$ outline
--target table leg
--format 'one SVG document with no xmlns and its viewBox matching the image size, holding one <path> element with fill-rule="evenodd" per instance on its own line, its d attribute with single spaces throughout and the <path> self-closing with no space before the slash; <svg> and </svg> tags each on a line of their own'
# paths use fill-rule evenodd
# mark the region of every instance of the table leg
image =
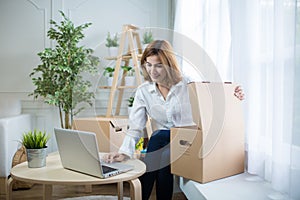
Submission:
<svg viewBox="0 0 300 200">
<path fill-rule="evenodd" d="M 123 182 L 119 182 L 117 183 L 118 195 L 118 200 L 123 200 Z"/>
<path fill-rule="evenodd" d="M 46 184 L 44 184 L 43 187 L 44 195 L 43 193 L 44 197 L 43 195 L 43 200 L 51 200 L 52 198 L 52 185 Z"/>
<path fill-rule="evenodd" d="M 141 184 L 139 180 L 140 179 L 136 179 L 128 181 L 130 184 L 130 194 L 131 200 L 138 200 L 142 199 L 142 191 Z"/>
<path fill-rule="evenodd" d="M 12 200 L 12 191 L 13 183 L 16 181 L 12 178 L 9 178 L 7 182 L 7 192 L 6 199 L 8 200 Z"/>
</svg>

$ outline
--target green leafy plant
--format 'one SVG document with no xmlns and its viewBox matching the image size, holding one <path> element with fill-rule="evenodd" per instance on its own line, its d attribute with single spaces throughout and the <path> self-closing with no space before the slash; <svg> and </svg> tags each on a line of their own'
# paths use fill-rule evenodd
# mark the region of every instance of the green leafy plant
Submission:
<svg viewBox="0 0 300 200">
<path fill-rule="evenodd" d="M 104 74 L 104 76 L 113 77 L 113 74 L 115 70 L 116 69 L 111 67 L 108 67 L 104 68 L 103 76 Z"/>
<path fill-rule="evenodd" d="M 128 101 L 127 99 L 128 103 L 128 107 L 132 107 L 133 106 L 134 98 L 132 95 L 131 97 L 129 97 Z"/>
<path fill-rule="evenodd" d="M 113 37 L 112 37 L 110 33 L 111 32 L 108 32 L 106 40 L 106 47 L 118 47 L 119 45 L 118 40 L 119 40 L 117 32 Z"/>
<path fill-rule="evenodd" d="M 47 147 L 47 143 L 50 138 L 50 134 L 49 136 L 46 132 L 39 131 L 35 129 L 34 131 L 29 131 L 25 133 L 23 133 L 21 142 L 25 147 L 27 149 L 38 149 L 45 148 Z"/>
<path fill-rule="evenodd" d="M 125 71 L 127 76 L 134 76 L 134 72 L 135 72 L 134 68 L 130 66 L 121 66 L 121 68 Z"/>
<path fill-rule="evenodd" d="M 143 39 L 142 43 L 144 44 L 148 44 L 152 42 L 153 40 L 154 42 L 154 40 L 153 36 L 152 31 L 146 31 L 146 33 L 145 31 L 143 35 Z"/>
<path fill-rule="evenodd" d="M 89 27 L 92 23 L 86 23 L 82 25 L 75 27 L 72 21 L 66 17 L 64 13 L 60 11 L 63 19 L 60 23 L 50 20 L 51 27 L 47 33 L 47 36 L 57 45 L 53 48 L 47 48 L 38 54 L 42 63 L 37 66 L 30 75 L 32 79 L 35 89 L 30 95 L 34 96 L 35 99 L 42 97 L 46 103 L 59 107 L 59 113 L 61 128 L 72 128 L 73 117 L 85 108 L 83 105 L 78 108 L 79 103 L 86 103 L 92 106 L 92 99 L 94 99 L 94 93 L 90 92 L 91 82 L 83 79 L 82 73 L 96 74 L 99 62 L 99 58 L 92 55 L 93 50 L 77 44 L 84 38 L 83 30 Z"/>
</svg>

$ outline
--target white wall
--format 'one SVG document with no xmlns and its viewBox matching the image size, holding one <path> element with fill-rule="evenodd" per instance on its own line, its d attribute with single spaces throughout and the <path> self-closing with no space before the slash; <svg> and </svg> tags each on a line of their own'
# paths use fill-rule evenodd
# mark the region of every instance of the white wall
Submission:
<svg viewBox="0 0 300 200">
<path fill-rule="evenodd" d="M 43 129 L 53 133 L 53 126 L 59 126 L 58 114 L 56 108 L 43 103 L 42 100 L 34 102 L 32 97 L 27 96 L 33 91 L 34 87 L 29 76 L 33 69 L 40 63 L 37 53 L 48 47 L 54 46 L 47 37 L 47 32 L 50 27 L 49 20 L 53 19 L 58 22 L 62 19 L 58 11 L 61 10 L 77 25 L 89 22 L 93 23 L 85 32 L 86 36 L 82 42 L 86 47 L 94 49 L 97 56 L 104 57 L 107 55 L 107 50 L 104 45 L 106 35 L 109 30 L 112 33 L 121 32 L 123 24 L 133 24 L 143 28 L 147 27 L 170 28 L 172 25 L 172 17 L 171 0 L 75 0 L 0 0 L 0 24 L 1 28 L 0 37 L 0 98 L 4 98 L 8 95 L 22 100 L 22 113 L 31 113 L 36 116 L 35 127 Z M 107 101 L 108 91 L 101 91 L 101 95 L 97 94 L 100 99 L 96 101 L 99 106 L 97 112 L 103 112 L 102 104 Z M 99 77 L 95 77 L 94 84 L 100 82 Z M 51 144 L 49 150 L 56 149 L 55 145 Z M 99 72 L 104 67 L 99 64 Z M 86 111 L 84 115 L 90 114 Z"/>
</svg>

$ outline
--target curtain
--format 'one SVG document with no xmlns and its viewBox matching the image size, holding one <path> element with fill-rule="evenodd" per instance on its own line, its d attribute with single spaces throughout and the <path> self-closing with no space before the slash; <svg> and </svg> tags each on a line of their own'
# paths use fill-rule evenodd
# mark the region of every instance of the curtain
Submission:
<svg viewBox="0 0 300 200">
<path fill-rule="evenodd" d="M 177 2 L 174 27 L 175 31 L 174 45 L 176 49 L 179 44 L 176 32 L 177 33 L 184 35 L 200 46 L 208 55 L 208 57 L 218 72 L 217 75 L 212 72 L 208 72 L 204 70 L 210 70 L 211 66 L 210 66 L 198 73 L 201 73 L 200 77 L 195 77 L 195 73 L 191 68 L 191 60 L 194 62 L 195 59 L 183 59 L 182 64 L 184 73 L 188 75 L 186 76 L 198 78 L 204 81 L 215 81 L 220 78 L 225 81 L 228 81 L 232 79 L 231 74 L 232 76 L 230 65 L 230 45 L 231 41 L 230 28 L 230 20 L 228 10 L 228 3 L 226 0 L 222 1 L 216 1 L 192 0 L 186 1 L 178 0 Z M 192 54 L 195 52 L 187 45 L 182 53 L 184 58 L 188 58 L 188 54 Z M 179 41 L 187 42 L 188 39 L 181 39 L 184 37 L 180 37 Z"/>
<path fill-rule="evenodd" d="M 175 32 L 185 35 L 201 46 L 213 61 L 222 80 L 236 82 L 242 85 L 246 98 L 243 103 L 245 114 L 246 133 L 247 169 L 249 173 L 258 175 L 271 183 L 273 188 L 292 199 L 300 199 L 300 149 L 299 94 L 300 84 L 298 79 L 300 63 L 299 55 L 300 15 L 299 0 L 194 0 L 186 1 L 178 0 L 176 9 L 175 22 Z M 186 23 L 187 20 L 191 23 Z"/>
</svg>

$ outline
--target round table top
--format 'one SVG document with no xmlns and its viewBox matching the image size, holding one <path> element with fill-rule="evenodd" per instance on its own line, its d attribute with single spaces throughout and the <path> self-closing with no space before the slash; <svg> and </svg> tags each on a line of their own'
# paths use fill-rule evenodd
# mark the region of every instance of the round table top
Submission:
<svg viewBox="0 0 300 200">
<path fill-rule="evenodd" d="M 134 166 L 134 169 L 127 172 L 123 173 L 107 178 L 103 179 L 77 172 L 63 168 L 58 152 L 55 152 L 48 155 L 46 159 L 46 166 L 39 168 L 28 168 L 28 163 L 24 162 L 15 166 L 11 170 L 11 174 L 12 178 L 17 180 L 37 183 L 42 184 L 66 184 L 70 185 L 89 184 L 102 184 L 113 183 L 131 180 L 135 179 L 142 175 L 146 171 L 146 167 L 144 163 L 137 159 L 130 159 L 123 162 Z"/>
</svg>

